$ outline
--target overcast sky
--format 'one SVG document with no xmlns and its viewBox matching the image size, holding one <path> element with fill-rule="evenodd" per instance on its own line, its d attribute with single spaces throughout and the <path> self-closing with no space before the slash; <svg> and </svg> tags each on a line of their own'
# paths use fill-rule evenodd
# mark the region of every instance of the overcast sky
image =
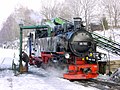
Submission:
<svg viewBox="0 0 120 90">
<path fill-rule="evenodd" d="M 0 24 L 1 26 L 2 22 L 4 22 L 9 15 L 13 12 L 15 7 L 16 7 L 20 4 L 24 6 L 28 6 L 27 7 L 37 11 L 39 11 L 40 7 L 40 0 L 0 0 Z"/>
<path fill-rule="evenodd" d="M 9 15 L 13 12 L 15 7 L 19 6 L 20 4 L 24 6 L 28 6 L 27 7 L 36 11 L 40 11 L 41 5 L 40 6 L 41 0 L 0 0 L 0 29 L 1 27 L 2 22 L 4 22 Z M 58 0 L 56 1 L 60 1 L 60 2 L 65 0 Z M 42 0 L 44 1 L 46 0 Z"/>
</svg>

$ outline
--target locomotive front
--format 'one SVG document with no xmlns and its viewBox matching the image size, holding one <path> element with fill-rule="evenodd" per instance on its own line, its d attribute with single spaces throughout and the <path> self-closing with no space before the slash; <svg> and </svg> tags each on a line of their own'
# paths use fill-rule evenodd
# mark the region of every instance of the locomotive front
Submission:
<svg viewBox="0 0 120 90">
<path fill-rule="evenodd" d="M 71 36 L 71 37 L 69 41 L 69 45 L 70 49 L 76 56 L 83 57 L 83 54 L 85 56 L 87 54 L 93 49 L 93 41 L 91 40 L 93 40 L 91 35 L 84 30 L 82 29 L 77 31 Z"/>
<path fill-rule="evenodd" d="M 80 18 L 75 18 L 74 21 L 74 29 L 73 31 L 68 33 L 67 35 L 68 39 L 68 44 L 70 51 L 71 52 L 69 56 L 68 61 L 71 64 L 68 67 L 68 73 L 66 73 L 64 74 L 64 78 L 71 80 L 74 79 L 88 79 L 97 77 L 98 75 L 97 71 L 98 71 L 97 63 L 97 59 L 96 54 L 97 56 L 96 49 L 96 44 L 94 43 L 92 35 L 87 31 L 85 30 L 83 26 Z"/>
<path fill-rule="evenodd" d="M 89 52 L 93 51 L 94 49 L 94 45 L 92 35 L 85 30 L 82 26 L 82 24 L 80 20 L 76 20 L 78 21 L 74 21 L 74 34 L 73 32 L 70 36 L 69 43 L 69 47 L 73 54 L 77 55 L 75 56 L 83 57 L 89 54 Z M 77 19 L 79 19 L 78 17 Z"/>
</svg>

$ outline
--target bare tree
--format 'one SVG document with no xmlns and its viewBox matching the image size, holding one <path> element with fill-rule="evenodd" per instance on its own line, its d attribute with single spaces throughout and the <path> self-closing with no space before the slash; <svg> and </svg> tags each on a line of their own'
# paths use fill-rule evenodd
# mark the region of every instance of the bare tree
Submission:
<svg viewBox="0 0 120 90">
<path fill-rule="evenodd" d="M 83 6 L 81 4 L 81 0 L 66 0 L 67 6 L 69 10 L 70 12 L 71 10 L 71 15 L 74 16 L 78 16 L 76 17 L 81 16 L 82 16 Z"/>
<path fill-rule="evenodd" d="M 47 19 L 53 18 L 56 17 L 61 17 L 66 19 L 70 19 L 70 20 L 74 17 L 82 17 L 85 21 L 87 30 L 88 28 L 88 26 L 90 22 L 93 17 L 94 13 L 93 14 L 94 8 L 96 5 L 97 0 L 65 0 L 65 2 L 61 3 L 56 0 L 44 0 L 43 2 L 42 0 L 42 5 L 41 14 Z"/>
<path fill-rule="evenodd" d="M 57 17 L 60 17 L 65 19 L 70 20 L 72 16 L 71 14 L 71 10 L 69 10 L 69 8 L 66 2 L 65 4 L 65 1 L 61 2 L 58 0 L 41 0 L 42 10 L 41 8 L 40 12 L 43 16 L 45 19 L 49 19 Z"/>
<path fill-rule="evenodd" d="M 15 19 L 18 25 L 19 24 L 22 22 L 22 24 L 27 25 L 25 26 L 30 25 L 36 25 L 35 19 L 34 21 L 31 16 L 32 14 L 36 14 L 35 13 L 34 11 L 27 8 L 28 7 L 23 7 L 21 4 L 19 7 L 15 8 L 15 11 L 13 16 Z M 26 37 L 29 31 L 27 30 L 26 31 L 25 29 L 24 34 Z M 19 26 L 16 26 L 16 27 L 18 30 L 19 32 Z"/>
<path fill-rule="evenodd" d="M 15 29 L 16 25 L 17 21 L 16 23 L 14 16 L 13 18 L 13 14 L 11 14 L 7 19 L 5 23 L 3 23 L 3 26 L 0 32 L 0 35 L 1 41 L 11 41 L 15 39 L 16 39 L 17 35 L 18 35 L 18 31 Z"/>
<path fill-rule="evenodd" d="M 47 19 L 51 19 L 51 18 L 59 16 L 60 6 L 61 8 L 61 3 L 56 0 L 41 0 L 41 2 L 42 8 L 40 12 L 43 16 L 44 17 Z"/>
<path fill-rule="evenodd" d="M 73 16 L 73 17 L 77 17 L 75 16 L 84 18 L 86 25 L 86 29 L 88 29 L 88 26 L 92 18 L 95 13 L 93 13 L 94 9 L 94 8 L 96 5 L 97 0 L 66 0 L 66 1 L 68 4 L 69 9 L 71 12 Z"/>
<path fill-rule="evenodd" d="M 118 22 L 120 17 L 120 0 L 102 0 L 102 3 L 105 9 L 106 13 L 109 17 L 108 16 L 110 24 L 112 25 L 113 22 L 113 26 L 117 27 L 118 26 Z"/>
<path fill-rule="evenodd" d="M 68 3 L 63 2 L 65 3 L 61 6 L 61 8 L 59 12 L 61 14 L 58 16 L 67 20 L 71 20 L 72 18 L 72 10 L 69 10 L 69 8 L 67 4 Z"/>
<path fill-rule="evenodd" d="M 30 18 L 32 17 L 30 17 L 33 12 L 33 14 L 36 13 L 32 10 L 28 9 L 28 8 L 21 5 L 19 7 L 15 8 L 14 16 L 17 22 L 17 23 L 21 23 L 20 22 L 22 19 L 25 25 L 35 25 L 35 21 Z"/>
<path fill-rule="evenodd" d="M 83 11 L 86 24 L 86 29 L 88 29 L 88 27 L 90 23 L 90 22 L 96 13 L 94 11 L 97 1 L 98 0 L 82 0 L 81 3 L 83 6 Z"/>
<path fill-rule="evenodd" d="M 24 25 L 35 25 L 35 21 L 31 18 L 30 17 L 31 13 L 34 14 L 34 12 L 33 11 L 28 9 L 29 8 L 19 7 L 21 8 L 16 8 L 16 11 L 10 15 L 7 19 L 3 24 L 3 26 L 0 32 L 0 41 L 11 41 L 16 39 L 19 38 L 19 30 L 20 32 L 19 23 L 20 25 L 19 20 L 23 19 L 24 21 Z M 24 33 L 24 35 L 27 35 L 28 31 L 29 30 L 25 30 Z"/>
</svg>

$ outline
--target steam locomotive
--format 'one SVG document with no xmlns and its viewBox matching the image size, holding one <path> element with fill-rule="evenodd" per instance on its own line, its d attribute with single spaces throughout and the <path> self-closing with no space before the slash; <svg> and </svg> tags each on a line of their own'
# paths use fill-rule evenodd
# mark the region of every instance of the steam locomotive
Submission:
<svg viewBox="0 0 120 90">
<path fill-rule="evenodd" d="M 72 80 L 73 79 L 87 79 L 94 78 L 98 76 L 98 68 L 97 61 L 101 59 L 100 54 L 101 53 L 96 52 L 96 44 L 93 39 L 92 35 L 87 31 L 86 31 L 81 19 L 82 18 L 74 18 L 74 23 L 69 22 L 61 19 L 59 18 L 57 18 L 52 21 L 53 22 L 46 23 L 49 27 L 50 28 L 45 27 L 38 29 L 31 33 L 30 32 L 27 47 L 28 45 L 28 50 L 30 59 L 29 64 L 32 65 L 34 64 L 38 66 L 38 67 L 42 66 L 45 68 L 54 65 L 57 67 L 67 67 L 67 72 L 63 74 L 63 77 L 66 79 Z"/>
</svg>

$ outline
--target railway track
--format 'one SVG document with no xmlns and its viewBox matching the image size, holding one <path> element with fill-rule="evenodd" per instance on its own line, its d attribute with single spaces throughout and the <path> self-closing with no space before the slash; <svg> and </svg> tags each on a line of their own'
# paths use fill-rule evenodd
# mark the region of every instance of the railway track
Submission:
<svg viewBox="0 0 120 90">
<path fill-rule="evenodd" d="M 101 90 L 120 90 L 120 84 L 106 81 L 102 81 L 95 79 L 92 79 L 88 80 L 80 80 L 74 83 L 80 84 L 86 87 L 90 86 L 93 87 L 94 87 Z"/>
</svg>

